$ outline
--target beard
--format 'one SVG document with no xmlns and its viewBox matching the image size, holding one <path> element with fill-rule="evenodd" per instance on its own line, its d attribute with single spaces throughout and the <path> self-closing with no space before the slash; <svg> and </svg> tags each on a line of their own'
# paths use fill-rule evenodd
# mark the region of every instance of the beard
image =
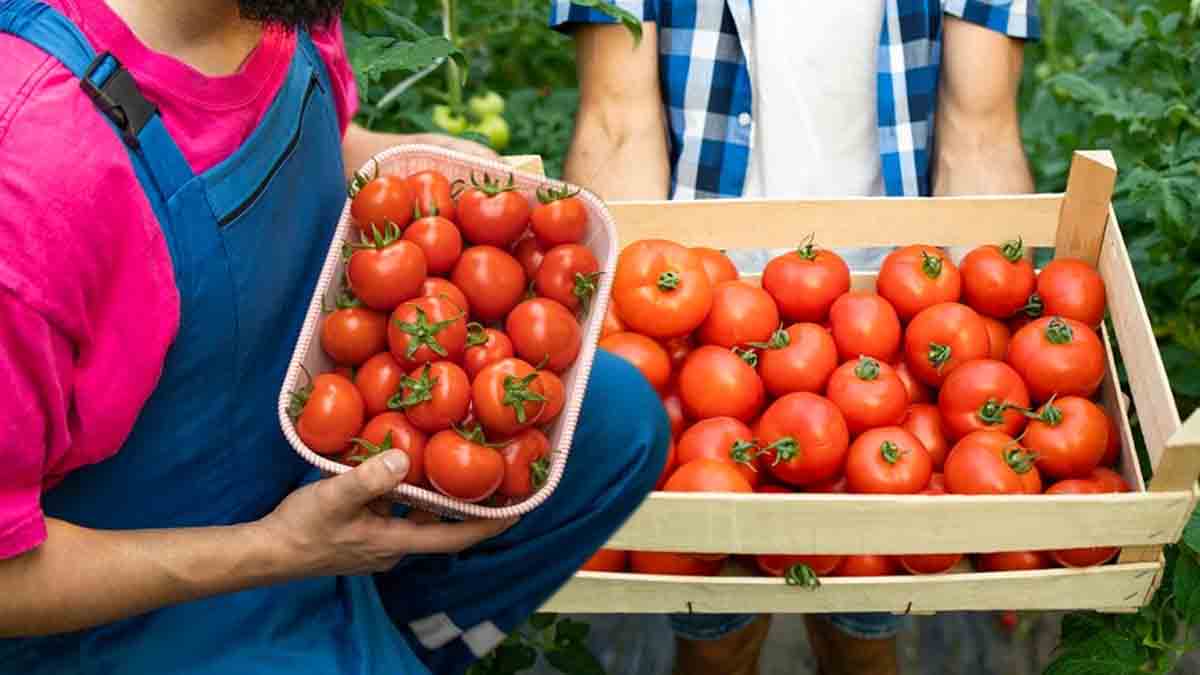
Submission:
<svg viewBox="0 0 1200 675">
<path fill-rule="evenodd" d="M 244 18 L 271 24 L 278 24 L 290 28 L 308 28 L 326 25 L 340 15 L 343 4 L 343 0 L 238 0 L 239 11 Z"/>
</svg>

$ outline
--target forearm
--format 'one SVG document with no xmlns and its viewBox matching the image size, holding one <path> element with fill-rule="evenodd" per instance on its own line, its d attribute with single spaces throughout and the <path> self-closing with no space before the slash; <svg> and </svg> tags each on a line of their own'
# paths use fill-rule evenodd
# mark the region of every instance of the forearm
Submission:
<svg viewBox="0 0 1200 675">
<path fill-rule="evenodd" d="M 342 145 L 346 179 L 351 180 L 355 172 L 369 161 L 372 157 L 385 149 L 399 145 L 414 144 L 434 145 L 484 157 L 495 157 L 496 154 L 485 146 L 469 141 L 439 134 L 400 134 L 379 132 L 367 130 L 356 124 L 351 124 L 344 135 Z"/>
<path fill-rule="evenodd" d="M 669 191 L 669 165 L 662 112 L 660 108 L 655 111 L 645 111 L 649 118 L 643 117 L 638 123 L 605 123 L 602 112 L 581 113 L 577 123 L 575 135 L 565 161 L 564 178 L 569 182 L 584 186 L 609 201 L 666 199 Z"/>
<path fill-rule="evenodd" d="M 938 115 L 936 124 L 933 175 L 933 195 L 1029 193 L 1034 189 L 1033 179 L 1021 141 L 1017 118 L 992 120 L 965 120 L 948 111 Z"/>
</svg>

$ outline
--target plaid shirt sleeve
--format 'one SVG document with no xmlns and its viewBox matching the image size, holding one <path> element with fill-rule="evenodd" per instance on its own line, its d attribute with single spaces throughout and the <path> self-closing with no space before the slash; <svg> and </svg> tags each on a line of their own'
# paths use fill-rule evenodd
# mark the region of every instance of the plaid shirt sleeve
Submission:
<svg viewBox="0 0 1200 675">
<path fill-rule="evenodd" d="M 1037 0 L 942 0 L 943 12 L 1015 38 L 1028 39 L 1040 39 L 1041 29 Z"/>
<path fill-rule="evenodd" d="M 550 26 L 559 30 L 570 30 L 574 25 L 583 24 L 606 23 L 617 23 L 616 19 L 594 9 L 578 5 L 568 0 L 552 0 L 550 8 Z M 624 9 L 643 21 L 657 21 L 657 10 L 658 0 L 604 0 Z"/>
</svg>

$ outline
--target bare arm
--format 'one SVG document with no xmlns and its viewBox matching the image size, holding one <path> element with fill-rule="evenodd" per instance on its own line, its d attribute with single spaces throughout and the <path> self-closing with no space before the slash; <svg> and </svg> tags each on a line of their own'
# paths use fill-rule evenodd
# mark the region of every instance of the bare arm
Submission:
<svg viewBox="0 0 1200 675">
<path fill-rule="evenodd" d="M 943 60 L 936 115 L 933 179 L 934 195 L 1017 193 L 1033 192 L 1033 181 L 1021 142 L 1017 105 L 1017 96 L 1023 60 L 1023 42 L 951 16 L 945 16 Z"/>
<path fill-rule="evenodd" d="M 656 24 L 645 22 L 642 43 L 635 50 L 629 32 L 621 25 L 591 25 L 580 28 L 575 35 L 581 98 L 574 135 L 565 163 L 565 180 L 588 188 L 610 201 L 641 199 L 665 199 L 668 195 L 669 170 L 665 115 L 658 74 Z"/>
<path fill-rule="evenodd" d="M 395 134 L 371 131 L 353 123 L 347 128 L 342 145 L 347 180 L 374 155 L 383 150 L 397 145 L 412 144 L 425 144 L 441 146 L 469 154 L 492 158 L 498 157 L 496 153 L 486 146 L 475 142 L 440 134 Z"/>
</svg>

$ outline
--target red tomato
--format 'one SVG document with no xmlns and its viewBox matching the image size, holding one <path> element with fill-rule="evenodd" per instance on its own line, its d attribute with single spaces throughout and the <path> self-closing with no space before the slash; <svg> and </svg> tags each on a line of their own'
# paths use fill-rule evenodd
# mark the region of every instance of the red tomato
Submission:
<svg viewBox="0 0 1200 675">
<path fill-rule="evenodd" d="M 805 487 L 805 492 L 811 493 L 834 494 L 844 494 L 848 492 L 846 481 L 844 475 L 840 475 L 833 479 L 817 483 L 811 484 Z"/>
<path fill-rule="evenodd" d="M 616 313 L 614 304 L 610 302 L 607 306 L 600 335 L 600 340 L 613 334 L 626 331 L 627 329 L 623 322 Z"/>
<path fill-rule="evenodd" d="M 985 572 L 1002 572 L 1031 571 L 1049 568 L 1051 564 L 1045 553 L 1038 551 L 1017 551 L 1015 552 L 1002 552 L 982 554 L 978 554 L 975 561 L 977 570 Z"/>
<path fill-rule="evenodd" d="M 1034 456 L 1019 446 L 1012 437 L 997 431 L 978 431 L 968 434 L 953 446 L 944 464 L 944 477 L 947 491 L 956 494 L 978 495 L 989 494 L 1027 494 L 1027 485 L 1023 478 L 1023 474 L 1035 472 Z"/>
<path fill-rule="evenodd" d="M 932 461 L 929 454 L 916 437 L 900 427 L 881 427 L 867 431 L 857 438 L 848 450 L 845 471 L 849 492 L 864 494 L 914 494 L 926 489 L 932 473 Z"/>
<path fill-rule="evenodd" d="M 1048 552 L 1049 556 L 1060 565 L 1067 567 L 1087 567 L 1100 565 L 1110 560 L 1118 554 L 1120 548 L 1112 547 L 1092 547 L 1090 548 L 1081 548 L 1054 550 Z M 1078 495 L 1099 494 L 1105 492 L 1104 488 L 1092 480 L 1073 479 L 1061 481 L 1046 490 L 1046 495 Z"/>
<path fill-rule="evenodd" d="M 455 203 L 451 195 L 452 189 L 451 182 L 441 173 L 431 170 L 426 170 L 409 175 L 405 180 L 414 197 L 415 208 L 421 215 L 435 215 L 453 221 L 456 215 Z"/>
<path fill-rule="evenodd" d="M 901 340 L 901 325 L 895 309 L 879 295 L 866 291 L 852 291 L 837 298 L 828 312 L 832 327 L 832 335 L 838 348 L 839 356 L 843 361 L 867 356 L 889 363 L 895 361 Z"/>
<path fill-rule="evenodd" d="M 514 245 L 512 253 L 521 265 L 529 279 L 534 279 L 539 270 L 546 254 L 546 250 L 542 248 L 535 237 L 530 235 L 521 239 Z"/>
<path fill-rule="evenodd" d="M 387 236 L 377 236 L 371 247 L 355 249 L 348 262 L 346 272 L 349 284 L 357 298 L 371 308 L 389 312 L 402 302 L 417 296 L 427 273 L 426 258 L 420 247 L 410 241 L 396 239 L 398 232 L 393 228 Z"/>
<path fill-rule="evenodd" d="M 932 404 L 920 403 L 910 405 L 907 410 L 901 426 L 918 439 L 929 454 L 934 468 L 940 470 L 949 451 L 949 447 L 945 432 L 942 418 L 937 406 Z"/>
<path fill-rule="evenodd" d="M 757 448 L 752 430 L 740 421 L 730 417 L 717 417 L 699 421 L 682 434 L 677 445 L 677 460 L 680 465 L 686 465 L 696 459 L 703 458 L 718 459 L 732 463 L 751 487 L 757 487 L 762 476 L 757 467 Z"/>
<path fill-rule="evenodd" d="M 952 442 L 973 431 L 992 429 L 1016 438 L 1026 426 L 1025 410 L 1029 407 L 1030 401 L 1024 382 L 1011 367 L 1003 362 L 984 358 L 963 363 L 947 377 L 939 393 L 938 405 L 947 435 Z"/>
<path fill-rule="evenodd" d="M 939 472 L 935 472 L 931 476 L 927 489 L 931 490 L 935 490 L 941 493 L 946 493 L 944 474 Z"/>
<path fill-rule="evenodd" d="M 378 176 L 361 186 L 352 197 L 351 214 L 355 222 L 363 233 L 369 236 L 376 230 L 382 234 L 393 224 L 402 229 L 412 220 L 414 211 L 414 198 L 411 189 L 401 177 L 392 175 Z"/>
<path fill-rule="evenodd" d="M 830 576 L 842 561 L 843 556 L 837 555 L 797 555 L 761 554 L 755 556 L 756 565 L 766 575 L 776 577 L 785 577 L 795 566 L 804 566 L 809 568 L 813 574 L 819 577 Z"/>
<path fill-rule="evenodd" d="M 388 404 L 394 409 L 403 410 L 411 423 L 417 428 L 429 433 L 448 429 L 464 420 L 467 416 L 470 404 L 471 383 L 465 371 L 455 364 L 447 361 L 439 361 L 425 364 L 403 378 L 401 391 L 396 394 Z"/>
<path fill-rule="evenodd" d="M 988 333 L 990 358 L 1001 361 L 1005 360 L 1011 335 L 1010 331 L 1007 325 L 996 319 L 981 315 Z"/>
<path fill-rule="evenodd" d="M 1130 492 L 1131 488 L 1121 475 L 1111 469 L 1104 467 L 1098 467 L 1087 477 L 1100 486 L 1103 492 Z"/>
<path fill-rule="evenodd" d="M 674 337 L 689 333 L 703 322 L 713 304 L 713 289 L 700 259 L 688 249 L 678 244 L 662 240 L 641 240 L 631 244 L 622 251 L 618 260 L 613 289 L 613 297 L 619 317 L 634 331 L 656 338 Z"/>
<path fill-rule="evenodd" d="M 680 368 L 694 347 L 689 336 L 682 336 L 662 340 L 660 343 L 665 350 L 669 357 L 672 371 L 675 371 Z"/>
<path fill-rule="evenodd" d="M 956 303 L 944 303 L 929 307 L 915 316 L 910 323 L 905 334 L 905 357 L 912 374 L 920 381 L 935 388 L 942 385 L 946 377 L 962 364 L 972 360 L 986 358 L 990 352 L 988 332 L 982 319 L 975 311 L 964 305 Z"/>
<path fill-rule="evenodd" d="M 428 215 L 412 223 L 404 232 L 404 239 L 418 247 L 423 253 L 429 274 L 440 275 L 448 273 L 452 270 L 463 250 L 463 241 L 458 228 L 447 218 L 437 215 Z"/>
<path fill-rule="evenodd" d="M 543 433 L 535 429 L 527 429 L 511 439 L 500 450 L 505 462 L 505 473 L 497 494 L 510 498 L 523 499 L 530 496 L 544 485 L 549 473 L 549 464 L 550 442 Z"/>
<path fill-rule="evenodd" d="M 1084 261 L 1070 258 L 1057 258 L 1043 268 L 1037 279 L 1037 291 L 1042 303 L 1044 316 L 1059 316 L 1075 320 L 1089 327 L 1098 326 L 1103 319 L 1105 311 L 1105 283 L 1098 273 Z"/>
<path fill-rule="evenodd" d="M 676 444 L 673 438 L 669 443 L 667 457 L 662 470 L 655 486 L 655 490 L 662 490 L 665 485 L 678 466 Z"/>
<path fill-rule="evenodd" d="M 863 357 L 855 361 L 848 361 L 834 371 L 829 381 L 827 396 L 841 411 L 844 416 L 851 435 L 855 436 L 868 429 L 899 424 L 903 418 L 908 405 L 908 396 L 903 384 L 890 366 L 869 357 Z"/>
<path fill-rule="evenodd" d="M 762 343 L 770 339 L 779 323 L 779 317 L 775 304 L 770 295 L 760 288 L 738 281 L 728 281 L 719 284 L 713 288 L 713 302 L 711 310 L 697 332 L 700 342 L 730 348 L 756 342 Z"/>
<path fill-rule="evenodd" d="M 763 271 L 762 286 L 776 301 L 781 315 L 789 321 L 820 323 L 826 320 L 835 301 L 850 290 L 850 275 L 849 268 L 843 259 L 833 251 L 818 249 L 809 241 L 793 251 L 779 256 L 769 261 Z"/>
<path fill-rule="evenodd" d="M 949 571 L 962 560 L 962 554 L 916 554 L 897 556 L 900 565 L 911 574 L 939 574 Z M 941 490 L 930 486 L 920 494 L 932 496 L 946 494 Z"/>
<path fill-rule="evenodd" d="M 758 372 L 769 394 L 777 397 L 789 393 L 803 391 L 819 393 L 824 391 L 832 374 L 838 365 L 837 349 L 831 334 L 820 326 L 812 323 L 799 323 L 774 332 L 768 342 L 761 344 L 758 359 Z"/>
<path fill-rule="evenodd" d="M 364 404 L 361 394 L 351 381 L 341 375 L 326 373 L 316 377 L 309 386 L 293 394 L 293 408 L 296 430 L 299 437 L 312 451 L 324 455 L 341 454 L 363 427 L 364 417 Z"/>
<path fill-rule="evenodd" d="M 510 339 L 502 331 L 491 328 L 484 328 L 481 324 L 473 323 L 467 325 L 468 330 L 467 343 L 463 358 L 463 366 L 469 378 L 473 380 L 482 369 L 492 363 L 514 356 L 513 345 Z"/>
<path fill-rule="evenodd" d="M 537 424 L 544 427 L 552 423 L 561 413 L 565 405 L 565 388 L 561 379 L 551 371 L 545 370 L 539 370 L 537 379 L 540 384 L 543 396 L 545 400 L 542 410 L 537 419 Z"/>
<path fill-rule="evenodd" d="M 580 571 L 601 572 L 626 572 L 629 567 L 629 555 L 627 551 L 601 548 L 580 568 Z"/>
<path fill-rule="evenodd" d="M 443 297 L 465 312 L 470 312 L 470 306 L 464 294 L 457 286 L 443 278 L 433 277 L 427 277 L 422 285 L 420 293 L 421 297 Z"/>
<path fill-rule="evenodd" d="M 346 307 L 332 312 L 323 319 L 320 339 L 323 350 L 337 364 L 356 366 L 363 363 L 372 356 L 387 349 L 388 339 L 388 320 L 386 315 L 366 308 L 358 307 Z"/>
<path fill-rule="evenodd" d="M 842 472 L 849 443 L 849 433 L 843 415 L 833 403 L 818 395 L 805 392 L 798 392 L 779 398 L 763 414 L 757 429 L 763 462 L 777 479 L 790 485 L 805 486 L 830 480 Z"/>
<path fill-rule="evenodd" d="M 385 351 L 375 355 L 363 364 L 354 377 L 354 381 L 363 398 L 367 417 L 372 418 L 388 410 L 388 401 L 399 391 L 401 382 L 405 372 L 391 354 Z"/>
<path fill-rule="evenodd" d="M 1035 275 L 1032 263 L 1025 255 L 1023 243 L 1019 240 L 1006 242 L 1003 246 L 987 245 L 974 249 L 964 258 L 961 264 L 963 301 L 982 315 L 999 319 L 1007 319 L 1024 307 L 1035 288 Z"/>
<path fill-rule="evenodd" d="M 1105 453 L 1101 461 L 1101 465 L 1111 467 L 1116 466 L 1119 461 L 1122 447 L 1121 444 L 1121 433 L 1111 415 L 1106 412 L 1105 415 L 1108 433 Z"/>
<path fill-rule="evenodd" d="M 725 416 L 734 417 L 747 423 L 756 416 L 765 401 L 762 381 L 752 367 L 739 357 L 728 350 L 713 346 L 703 346 L 691 352 L 679 373 L 679 386 L 685 413 L 692 419 Z"/>
<path fill-rule="evenodd" d="M 636 367 L 655 389 L 661 392 L 666 390 L 671 374 L 671 360 L 666 350 L 658 342 L 637 333 L 624 332 L 611 335 L 600 341 L 599 347 L 627 361 Z"/>
<path fill-rule="evenodd" d="M 663 405 L 667 412 L 672 428 L 672 437 L 677 439 L 684 431 L 688 423 L 684 415 L 682 402 L 677 388 L 672 388 L 662 397 Z"/>
<path fill-rule="evenodd" d="M 529 362 L 561 374 L 574 363 L 582 347 L 582 331 L 574 315 L 561 304 L 547 298 L 536 298 L 522 302 L 516 306 L 508 316 L 506 323 L 506 331 L 512 341 L 516 355 Z"/>
<path fill-rule="evenodd" d="M 460 194 L 457 204 L 458 223 L 463 236 L 473 244 L 507 248 L 524 232 L 529 221 L 531 209 L 528 199 L 516 190 L 511 173 L 507 183 L 503 184 L 485 174 L 481 182 L 472 174 L 471 185 Z"/>
<path fill-rule="evenodd" d="M 748 493 L 753 491 L 751 485 L 746 480 L 733 462 L 724 460 L 701 457 L 690 462 L 681 464 L 666 482 L 663 489 L 669 492 L 725 492 Z"/>
<path fill-rule="evenodd" d="M 894 558 L 887 556 L 872 554 L 865 554 L 861 555 L 850 555 L 844 556 L 841 562 L 833 572 L 831 576 L 846 577 L 860 577 L 889 576 L 897 573 L 897 564 Z"/>
<path fill-rule="evenodd" d="M 332 372 L 352 380 L 353 381 L 356 375 L 354 367 L 344 366 L 337 366 Z"/>
<path fill-rule="evenodd" d="M 534 279 L 535 289 L 538 294 L 556 301 L 573 311 L 588 306 L 597 289 L 597 281 L 600 274 L 600 267 L 593 253 L 587 248 L 578 244 L 564 244 L 551 249 L 546 253 Z"/>
<path fill-rule="evenodd" d="M 1038 417 L 1030 421 L 1023 442 L 1038 455 L 1037 466 L 1042 473 L 1054 479 L 1077 478 L 1087 478 L 1100 463 L 1106 451 L 1108 439 L 1108 423 L 1102 409 L 1087 399 L 1074 396 L 1064 396 L 1044 405 L 1037 412 Z"/>
<path fill-rule="evenodd" d="M 723 565 L 724 559 L 710 560 L 703 560 L 690 555 L 670 553 L 654 552 L 630 551 L 630 565 L 632 572 L 640 574 L 677 575 L 690 576 L 716 576 Z"/>
<path fill-rule="evenodd" d="M 486 366 L 476 377 L 472 385 L 473 410 L 476 417 L 489 432 L 501 437 L 510 437 L 537 422 L 544 408 L 546 396 L 538 372 L 526 362 L 515 358 L 508 358 Z"/>
<path fill-rule="evenodd" d="M 505 474 L 505 461 L 501 453 L 485 444 L 482 433 L 476 428 L 470 431 L 448 430 L 440 431 L 429 439 L 425 452 L 426 472 L 430 482 L 437 490 L 448 496 L 468 502 L 479 502 L 491 496 L 502 484 Z"/>
<path fill-rule="evenodd" d="M 357 447 L 351 450 L 344 458 L 344 462 L 353 466 L 365 461 L 375 455 L 393 449 L 401 450 L 408 456 L 409 468 L 403 482 L 414 485 L 425 485 L 424 456 L 427 439 L 426 435 L 411 424 L 401 412 L 384 412 L 372 418 L 363 430 L 356 442 Z"/>
<path fill-rule="evenodd" d="M 530 219 L 531 230 L 543 247 L 550 248 L 565 244 L 572 244 L 582 241 L 587 234 L 588 213 L 582 200 L 577 197 L 578 190 L 571 192 L 566 187 L 559 189 L 551 188 L 538 190 L 537 194 L 539 203 L 534 206 Z"/>
<path fill-rule="evenodd" d="M 725 281 L 735 281 L 739 279 L 738 270 L 731 260 L 723 253 L 715 249 L 704 247 L 692 247 L 691 251 L 698 256 L 713 287 Z"/>
<path fill-rule="evenodd" d="M 387 329 L 387 340 L 391 353 L 401 365 L 409 368 L 436 360 L 459 361 L 465 349 L 467 331 L 464 311 L 443 297 L 422 297 L 412 301 L 403 303 L 394 311 Z"/>
<path fill-rule="evenodd" d="M 526 277 L 521 265 L 512 256 L 493 246 L 476 246 L 466 250 L 461 256 L 453 269 L 451 280 L 467 297 L 473 317 L 483 321 L 500 321 L 521 301 L 526 289 Z"/>
<path fill-rule="evenodd" d="M 1095 332 L 1083 324 L 1068 318 L 1044 317 L 1033 322 L 1018 331 L 1010 342 L 1007 360 L 1025 381 L 1033 400 L 1041 403 L 1055 395 L 1089 397 L 1096 391 L 1104 377 L 1105 363 L 1104 350 Z"/>
<path fill-rule="evenodd" d="M 927 403 L 932 401 L 932 395 L 928 387 L 918 381 L 912 376 L 911 372 L 905 362 L 901 360 L 891 366 L 901 381 L 908 395 L 909 404 L 922 403 Z"/>
<path fill-rule="evenodd" d="M 876 283 L 877 292 L 892 304 L 902 321 L 908 321 L 925 309 L 938 304 L 958 302 L 961 292 L 962 280 L 958 269 L 942 249 L 924 245 L 910 245 L 893 250 L 882 263 Z"/>
</svg>

